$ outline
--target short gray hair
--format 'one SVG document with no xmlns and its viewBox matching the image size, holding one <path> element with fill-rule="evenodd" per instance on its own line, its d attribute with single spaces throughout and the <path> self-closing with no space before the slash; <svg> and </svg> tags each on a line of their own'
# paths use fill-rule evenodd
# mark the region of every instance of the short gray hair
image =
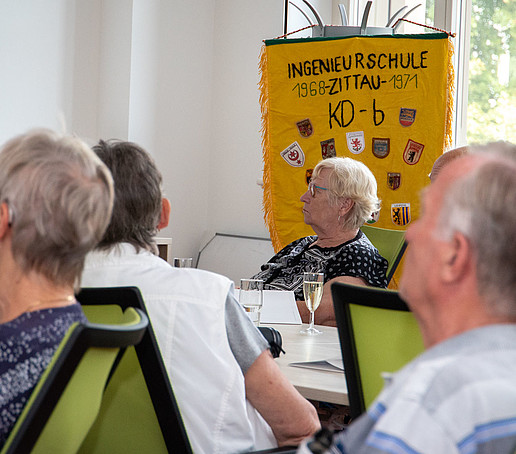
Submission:
<svg viewBox="0 0 516 454">
<path fill-rule="evenodd" d="M 343 229 L 358 229 L 370 218 L 372 214 L 380 209 L 380 201 L 377 196 L 377 183 L 375 177 L 367 166 L 361 162 L 347 157 L 335 157 L 321 160 L 315 167 L 312 175 L 312 179 L 316 178 L 325 168 L 330 171 L 328 179 L 329 200 L 332 205 L 336 205 L 340 199 L 350 198 L 354 203 L 350 211 L 344 220 Z"/>
<path fill-rule="evenodd" d="M 100 241 L 110 219 L 114 195 L 112 179 L 109 171 L 84 142 L 77 138 L 60 135 L 49 130 L 34 130 L 14 138 L 7 142 L 0 151 L 0 202 L 7 204 L 11 213 L 12 239 L 12 251 L 14 259 L 24 272 L 35 271 L 58 286 L 78 285 L 86 254 Z"/>
<path fill-rule="evenodd" d="M 488 310 L 493 314 L 507 316 L 516 316 L 516 242 L 514 236 L 516 221 L 516 163 L 499 154 L 495 146 L 492 151 L 484 154 L 487 159 L 471 172 L 453 182 L 447 192 L 441 209 L 439 227 L 437 233 L 446 239 L 450 239 L 454 232 L 461 232 L 468 238 L 475 254 L 479 292 L 488 304 Z M 512 150 L 516 154 L 516 146 Z"/>
<path fill-rule="evenodd" d="M 132 244 L 138 250 L 145 249 L 157 254 L 157 247 L 154 239 L 160 219 L 162 204 L 162 176 L 150 154 L 136 143 L 112 139 L 107 141 L 101 140 L 92 148 L 96 155 L 102 160 L 112 173 L 115 187 L 115 200 L 112 219 L 98 248 L 104 250 L 108 250 L 118 243 L 125 242 Z"/>
</svg>

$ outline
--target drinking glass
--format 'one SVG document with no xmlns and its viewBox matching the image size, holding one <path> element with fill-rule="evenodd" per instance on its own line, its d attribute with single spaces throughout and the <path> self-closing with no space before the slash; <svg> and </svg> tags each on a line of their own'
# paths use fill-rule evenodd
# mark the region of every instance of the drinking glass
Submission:
<svg viewBox="0 0 516 454">
<path fill-rule="evenodd" d="M 177 257 L 173 259 L 173 265 L 174 267 L 185 268 L 191 268 L 193 259 L 191 258 L 177 258 Z"/>
<path fill-rule="evenodd" d="M 300 331 L 301 334 L 310 335 L 318 335 L 322 333 L 314 327 L 314 316 L 315 310 L 319 307 L 322 297 L 323 292 L 324 274 L 316 272 L 305 272 L 303 279 L 303 291 L 306 305 L 310 313 L 310 323 L 308 328 Z"/>
<path fill-rule="evenodd" d="M 257 279 L 241 279 L 240 284 L 239 302 L 243 307 L 247 314 L 255 325 L 255 326 L 259 326 L 260 321 L 261 309 L 263 305 L 263 280 Z"/>
</svg>

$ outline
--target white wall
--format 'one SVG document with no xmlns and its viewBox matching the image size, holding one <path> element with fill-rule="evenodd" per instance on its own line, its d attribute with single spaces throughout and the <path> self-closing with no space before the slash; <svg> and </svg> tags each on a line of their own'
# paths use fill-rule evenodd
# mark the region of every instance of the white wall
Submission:
<svg viewBox="0 0 516 454">
<path fill-rule="evenodd" d="M 161 235 L 173 237 L 172 255 L 195 257 L 208 232 L 218 232 L 267 236 L 261 205 L 262 192 L 256 181 L 261 178 L 262 163 L 261 158 L 260 113 L 258 101 L 258 63 L 261 40 L 281 35 L 283 27 L 283 2 L 279 0 L 261 0 L 254 2 L 235 0 L 48 0 L 36 2 L 32 0 L 0 0 L 0 57 L 3 64 L 0 73 L 0 142 L 38 125 L 62 130 L 63 118 L 67 131 L 77 133 L 91 144 L 100 139 L 114 137 L 136 141 L 153 154 L 164 176 L 164 186 L 173 208 L 171 224 Z"/>
<path fill-rule="evenodd" d="M 66 0 L 54 0 L 50 9 L 47 2 L 27 0 L 8 1 L 2 0 L 0 3 L 0 59 L 1 63 L 0 78 L 0 142 L 3 143 L 14 135 L 24 132 L 30 127 L 41 126 L 62 130 L 63 118 L 70 116 L 70 77 L 71 69 L 67 62 L 73 52 L 73 44 L 69 39 L 69 24 L 74 15 Z"/>
<path fill-rule="evenodd" d="M 221 232 L 268 237 L 268 232 L 264 226 L 262 206 L 262 189 L 256 182 L 262 179 L 261 118 L 259 100 L 259 57 L 263 39 L 276 37 L 283 33 L 282 2 L 277 0 L 263 0 L 252 2 L 237 0 L 218 0 L 215 14 L 213 95 L 212 118 L 212 146 L 210 173 L 210 202 L 208 211 L 211 227 Z"/>
<path fill-rule="evenodd" d="M 141 144 L 153 154 L 164 177 L 164 190 L 172 205 L 171 224 L 160 235 L 173 237 L 172 255 L 196 257 L 200 246 L 200 238 L 208 223 L 207 209 L 210 202 L 209 175 L 210 155 L 213 151 L 210 140 L 212 127 L 211 110 L 213 59 L 212 51 L 213 39 L 214 2 L 205 0 L 195 0 L 188 2 L 175 2 L 136 0 L 133 17 L 133 56 L 129 139 Z"/>
</svg>

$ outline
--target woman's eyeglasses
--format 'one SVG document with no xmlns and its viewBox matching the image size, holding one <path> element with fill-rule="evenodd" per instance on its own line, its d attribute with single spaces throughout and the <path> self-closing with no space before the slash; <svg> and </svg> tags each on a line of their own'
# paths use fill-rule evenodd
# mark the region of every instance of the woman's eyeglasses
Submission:
<svg viewBox="0 0 516 454">
<path fill-rule="evenodd" d="M 308 183 L 308 188 L 312 197 L 315 197 L 316 192 L 315 189 L 328 190 L 328 188 L 323 187 L 315 185 L 314 183 L 310 181 L 309 185 Z"/>
</svg>

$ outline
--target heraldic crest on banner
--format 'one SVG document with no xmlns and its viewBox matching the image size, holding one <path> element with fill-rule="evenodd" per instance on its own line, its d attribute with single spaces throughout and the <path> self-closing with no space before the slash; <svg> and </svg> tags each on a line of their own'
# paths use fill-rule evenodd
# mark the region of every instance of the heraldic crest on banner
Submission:
<svg viewBox="0 0 516 454">
<path fill-rule="evenodd" d="M 368 166 L 376 177 L 379 197 L 382 201 L 382 210 L 369 220 L 377 227 L 404 230 L 419 214 L 418 191 L 429 183 L 428 175 L 435 160 L 451 143 L 451 120 L 453 101 L 453 68 L 451 62 L 453 49 L 447 33 L 425 33 L 416 35 L 357 36 L 266 40 L 262 49 L 260 65 L 260 99 L 263 126 L 262 137 L 264 168 L 264 208 L 266 222 L 276 251 L 298 238 L 313 234 L 312 228 L 304 224 L 300 196 L 306 191 L 309 173 L 321 159 L 337 156 L 348 157 L 361 161 Z"/>
</svg>

